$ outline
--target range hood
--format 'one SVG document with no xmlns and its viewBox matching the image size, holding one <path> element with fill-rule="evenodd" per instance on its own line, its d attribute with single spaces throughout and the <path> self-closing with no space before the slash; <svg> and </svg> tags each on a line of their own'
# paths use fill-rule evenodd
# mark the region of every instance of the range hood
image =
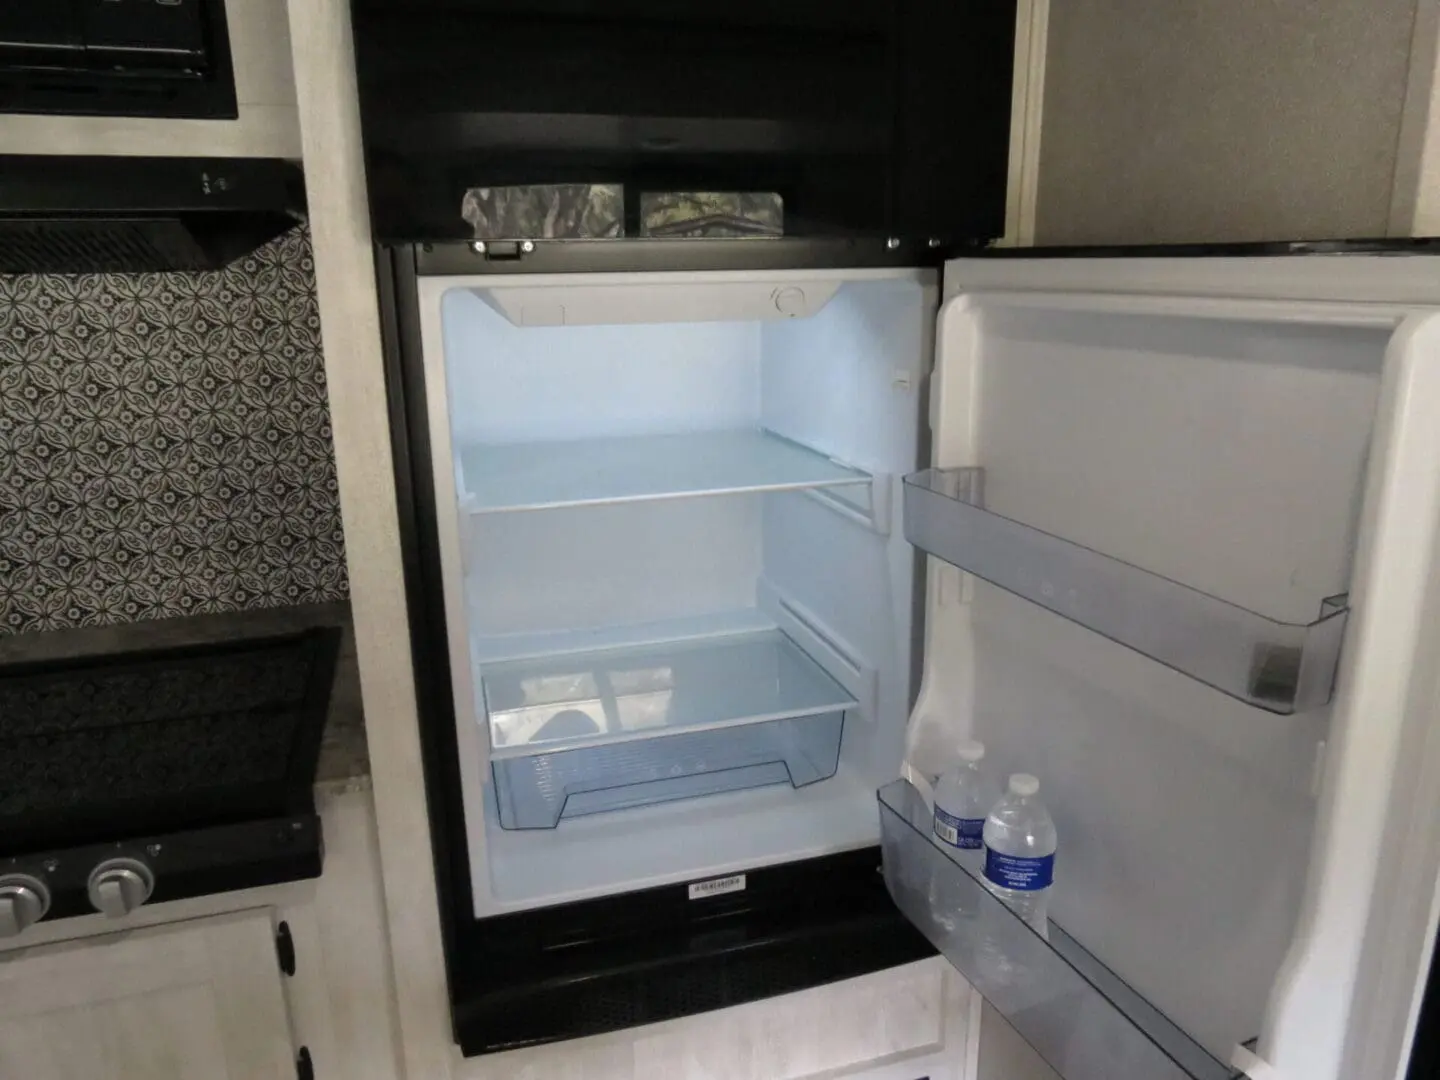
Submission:
<svg viewBox="0 0 1440 1080">
<path fill-rule="evenodd" d="M 0 274 L 45 273 L 128 273 L 175 270 L 218 270 L 295 226 L 305 210 L 302 169 L 283 159 L 229 158 L 225 159 L 0 155 Z"/>
</svg>

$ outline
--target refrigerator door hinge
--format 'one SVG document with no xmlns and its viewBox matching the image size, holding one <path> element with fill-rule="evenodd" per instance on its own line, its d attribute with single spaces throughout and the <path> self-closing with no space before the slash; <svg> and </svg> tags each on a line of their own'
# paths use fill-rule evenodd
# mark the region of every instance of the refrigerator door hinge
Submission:
<svg viewBox="0 0 1440 1080">
<path fill-rule="evenodd" d="M 482 256 L 488 261 L 516 261 L 535 251 L 535 241 L 527 239 L 521 240 L 476 240 L 469 245 L 474 253 Z"/>
<path fill-rule="evenodd" d="M 291 932 L 287 922 L 281 921 L 277 929 L 275 938 L 278 962 L 281 970 L 287 976 L 294 976 L 296 969 L 296 952 Z"/>
<path fill-rule="evenodd" d="M 303 1046 L 299 1049 L 296 1059 L 296 1070 L 297 1080 L 314 1080 L 315 1073 L 312 1059 L 308 1047 Z"/>
</svg>

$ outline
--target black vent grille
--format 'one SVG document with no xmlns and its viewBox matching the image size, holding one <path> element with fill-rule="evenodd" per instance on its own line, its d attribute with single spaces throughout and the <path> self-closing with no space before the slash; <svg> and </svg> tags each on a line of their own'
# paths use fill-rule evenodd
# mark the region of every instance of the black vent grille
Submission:
<svg viewBox="0 0 1440 1080">
<path fill-rule="evenodd" d="M 199 270 L 212 268 L 212 262 L 183 224 L 173 219 L 135 220 L 114 219 L 36 220 L 0 220 L 0 273 L 128 273 L 161 270 Z"/>
<path fill-rule="evenodd" d="M 927 941 L 894 909 L 850 919 L 847 912 L 819 912 L 807 909 L 796 917 L 799 924 L 765 939 L 705 948 L 695 943 L 657 961 L 606 967 L 604 958 L 592 957 L 597 967 L 581 978 L 556 978 L 529 986 L 518 976 L 511 985 L 455 1002 L 456 1033 L 464 1054 L 471 1056 L 605 1033 L 714 1010 L 822 985 L 925 958 L 935 953 Z"/>
<path fill-rule="evenodd" d="M 284 211 L 213 211 L 140 216 L 0 217 L 0 274 L 49 273 L 67 274 L 218 270 L 294 227 L 297 219 Z"/>
</svg>

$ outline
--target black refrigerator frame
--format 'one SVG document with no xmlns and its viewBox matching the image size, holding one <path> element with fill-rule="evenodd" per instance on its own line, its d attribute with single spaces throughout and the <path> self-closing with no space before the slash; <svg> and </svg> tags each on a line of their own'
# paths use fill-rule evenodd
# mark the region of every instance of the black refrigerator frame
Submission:
<svg viewBox="0 0 1440 1080">
<path fill-rule="evenodd" d="M 691 901 L 686 882 L 479 919 L 474 917 L 458 753 L 422 356 L 418 286 L 420 276 L 518 272 L 755 269 L 935 265 L 941 255 L 922 244 L 892 247 L 879 240 L 657 241 L 539 243 L 534 258 L 489 259 L 464 243 L 381 246 L 376 248 L 389 411 L 420 734 L 454 1039 L 466 1056 L 493 1053 L 654 1023 L 851 978 L 935 955 L 934 949 L 898 911 L 884 886 L 878 847 L 749 870 L 745 890 Z"/>
</svg>

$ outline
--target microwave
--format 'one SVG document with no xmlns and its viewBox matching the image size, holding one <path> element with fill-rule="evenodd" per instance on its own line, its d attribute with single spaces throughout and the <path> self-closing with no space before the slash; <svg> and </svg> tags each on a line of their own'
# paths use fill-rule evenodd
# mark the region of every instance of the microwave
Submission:
<svg viewBox="0 0 1440 1080">
<path fill-rule="evenodd" d="M 32 0 L 0 6 L 0 112 L 165 118 L 236 119 L 238 114 L 224 0 Z"/>
</svg>

